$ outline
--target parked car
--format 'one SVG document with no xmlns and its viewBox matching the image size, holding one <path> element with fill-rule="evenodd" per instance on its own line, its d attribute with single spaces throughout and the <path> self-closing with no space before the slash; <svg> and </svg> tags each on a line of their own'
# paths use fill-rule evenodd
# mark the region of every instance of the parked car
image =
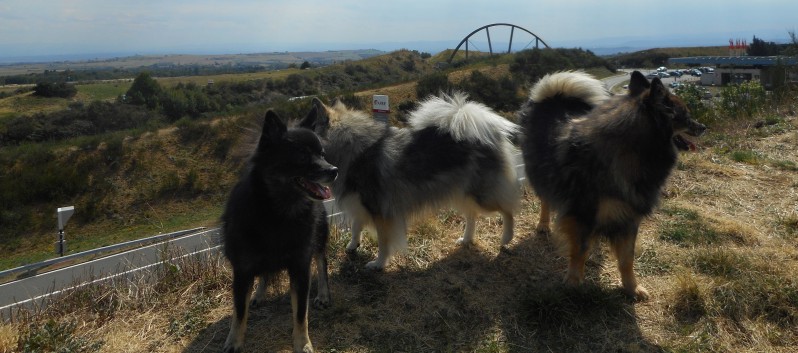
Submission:
<svg viewBox="0 0 798 353">
<path fill-rule="evenodd" d="M 663 72 L 667 71 L 667 68 L 663 66 L 658 68 L 657 69 L 658 72 Z"/>
<path fill-rule="evenodd" d="M 661 71 L 663 72 L 658 72 L 658 77 L 663 78 L 671 77 L 670 76 L 667 72 Z"/>
<path fill-rule="evenodd" d="M 645 76 L 647 79 L 651 79 L 659 77 L 658 73 L 656 72 L 652 72 L 650 73 Z"/>
<path fill-rule="evenodd" d="M 694 69 L 691 71 L 691 75 L 694 76 L 700 77 L 702 74 L 702 72 L 701 71 L 697 69 Z"/>
<path fill-rule="evenodd" d="M 667 72 L 671 75 L 669 76 L 676 77 L 680 77 L 682 76 L 682 72 L 678 71 L 674 70 L 676 71 Z"/>
</svg>

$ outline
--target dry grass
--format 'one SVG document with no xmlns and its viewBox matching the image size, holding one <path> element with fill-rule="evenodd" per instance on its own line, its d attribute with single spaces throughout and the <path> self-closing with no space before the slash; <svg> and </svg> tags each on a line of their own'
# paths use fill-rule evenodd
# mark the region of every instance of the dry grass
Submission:
<svg viewBox="0 0 798 353">
<path fill-rule="evenodd" d="M 778 130 L 740 129 L 746 122 L 713 127 L 699 153 L 683 154 L 664 191 L 661 207 L 642 225 L 636 267 L 639 279 L 653 295 L 651 300 L 635 303 L 621 293 L 615 262 L 603 244 L 590 256 L 586 286 L 568 289 L 561 282 L 567 264 L 552 239 L 532 234 L 540 206 L 532 192 L 524 192 L 521 212 L 517 216 L 516 237 L 508 252 L 499 252 L 500 216 L 483 217 L 478 223 L 478 244 L 468 249 L 454 245 L 464 225 L 462 216 L 446 210 L 411 227 L 408 251 L 382 273 L 367 272 L 363 267 L 376 254 L 375 242 L 366 240 L 353 258 L 343 252 L 349 235 L 345 229 L 335 229 L 330 244 L 332 308 L 310 312 L 310 335 L 320 352 L 794 352 L 798 346 L 798 253 L 798 173 L 771 161 L 798 161 L 798 130 L 795 117 L 786 117 Z M 151 277 L 84 289 L 55 300 L 57 304 L 38 310 L 38 317 L 22 311 L 12 322 L 0 325 L 0 352 L 16 352 L 33 339 L 56 341 L 76 352 L 194 352 L 219 352 L 228 330 L 231 307 L 229 270 L 219 258 L 161 266 Z M 285 281 L 274 288 L 266 305 L 251 311 L 246 342 L 247 352 L 291 351 L 290 305 Z M 733 150 L 754 150 L 763 160 L 755 165 L 733 159 Z"/>
</svg>

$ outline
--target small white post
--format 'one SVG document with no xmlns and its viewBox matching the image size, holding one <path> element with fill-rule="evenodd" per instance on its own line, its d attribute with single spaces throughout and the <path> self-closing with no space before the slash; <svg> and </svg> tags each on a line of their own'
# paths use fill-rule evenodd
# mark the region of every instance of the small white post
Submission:
<svg viewBox="0 0 798 353">
<path fill-rule="evenodd" d="M 67 207 L 61 207 L 57 208 L 58 230 L 58 240 L 55 245 L 56 252 L 62 257 L 66 251 L 66 242 L 64 238 L 64 227 L 66 223 L 70 218 L 74 212 L 74 206 L 69 206 Z"/>
</svg>

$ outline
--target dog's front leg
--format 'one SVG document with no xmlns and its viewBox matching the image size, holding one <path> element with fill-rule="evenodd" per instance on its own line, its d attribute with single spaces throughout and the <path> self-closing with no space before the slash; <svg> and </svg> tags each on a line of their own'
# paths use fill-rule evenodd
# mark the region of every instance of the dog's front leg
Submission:
<svg viewBox="0 0 798 353">
<path fill-rule="evenodd" d="M 514 235 L 514 216 L 512 211 L 506 211 L 501 211 L 503 226 L 502 238 L 501 243 L 501 247 L 504 249 L 508 248 L 508 246 L 513 239 Z"/>
<path fill-rule="evenodd" d="M 231 318 L 231 327 L 223 349 L 223 353 L 236 353 L 241 352 L 243 344 L 247 323 L 249 299 L 251 294 L 252 285 L 255 277 L 249 274 L 244 275 L 234 270 L 233 279 L 233 301 L 234 307 L 233 314 Z"/>
<path fill-rule="evenodd" d="M 289 274 L 290 280 L 293 329 L 292 337 L 293 339 L 293 350 L 297 353 L 310 353 L 314 352 L 308 333 L 308 311 L 310 278 L 310 262 L 303 266 L 298 266 L 303 268 L 299 268 L 289 269 Z"/>
<path fill-rule="evenodd" d="M 351 238 L 346 248 L 346 253 L 354 253 L 359 246 L 361 241 L 361 234 L 363 225 L 361 221 L 355 218 L 352 223 L 351 230 Z"/>
<path fill-rule="evenodd" d="M 650 298 L 650 295 L 644 286 L 638 284 L 634 273 L 634 260 L 635 246 L 637 235 L 637 226 L 635 226 L 629 235 L 623 235 L 615 237 L 611 244 L 616 256 L 618 263 L 618 268 L 621 276 L 622 284 L 625 292 L 636 300 L 646 300 Z"/>
<path fill-rule="evenodd" d="M 329 307 L 331 300 L 328 283 L 328 264 L 325 250 L 323 249 L 316 252 L 316 258 L 317 274 L 318 278 L 317 282 L 318 292 L 316 297 L 313 302 L 315 308 L 323 309 Z"/>
<path fill-rule="evenodd" d="M 546 235 L 550 234 L 550 207 L 548 202 L 541 200 L 540 205 L 540 216 L 539 221 L 536 228 L 536 233 L 539 235 Z"/>
<path fill-rule="evenodd" d="M 456 243 L 463 246 L 471 246 L 474 242 L 475 226 L 476 216 L 477 216 L 476 212 L 470 211 L 465 213 L 465 217 L 466 223 L 464 232 L 462 237 L 457 240 Z"/>
<path fill-rule="evenodd" d="M 406 226 L 403 220 L 381 219 L 375 219 L 375 225 L 377 233 L 378 247 L 378 255 L 376 259 L 366 264 L 366 269 L 377 270 L 383 270 L 390 262 L 394 252 L 400 250 L 406 246 Z"/>
</svg>

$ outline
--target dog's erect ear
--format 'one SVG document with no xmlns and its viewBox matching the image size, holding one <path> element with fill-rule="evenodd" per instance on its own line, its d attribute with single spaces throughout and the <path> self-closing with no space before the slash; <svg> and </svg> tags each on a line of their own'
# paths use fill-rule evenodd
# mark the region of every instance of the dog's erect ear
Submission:
<svg viewBox="0 0 798 353">
<path fill-rule="evenodd" d="M 669 96 L 669 92 L 662 82 L 659 78 L 654 78 L 651 83 L 650 92 L 649 97 L 656 102 L 661 102 L 665 100 L 665 98 Z"/>
<path fill-rule="evenodd" d="M 641 94 L 647 90 L 650 86 L 649 82 L 642 73 L 638 71 L 634 71 L 631 75 L 629 87 L 629 91 L 631 96 L 637 96 Z"/>
<path fill-rule="evenodd" d="M 283 137 L 287 130 L 286 126 L 276 112 L 272 110 L 268 110 L 265 116 L 263 124 L 262 133 L 259 142 L 259 146 L 263 146 L 278 141 Z"/>
<path fill-rule="evenodd" d="M 312 101 L 312 106 L 310 111 L 302 121 L 300 121 L 299 126 L 313 131 L 320 135 L 324 135 L 329 127 L 329 116 L 326 108 L 320 99 L 314 97 Z"/>
</svg>

